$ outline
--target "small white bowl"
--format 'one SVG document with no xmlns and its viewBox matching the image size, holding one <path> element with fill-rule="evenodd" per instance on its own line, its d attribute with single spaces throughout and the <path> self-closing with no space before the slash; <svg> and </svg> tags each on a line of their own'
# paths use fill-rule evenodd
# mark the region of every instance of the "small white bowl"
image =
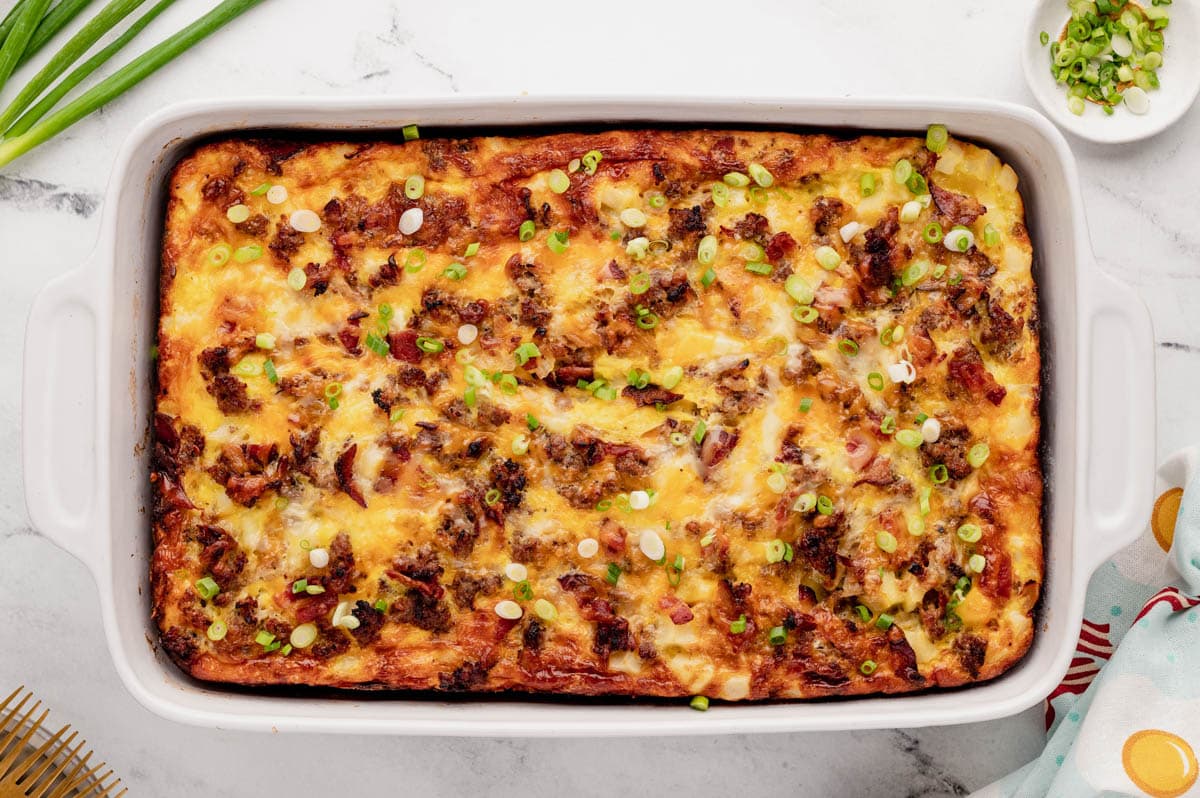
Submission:
<svg viewBox="0 0 1200 798">
<path fill-rule="evenodd" d="M 1200 92 L 1200 13 L 1197 9 L 1197 0 L 1176 0 L 1163 8 L 1169 13 L 1170 21 L 1164 32 L 1163 66 L 1158 70 L 1161 88 L 1148 92 L 1150 110 L 1144 115 L 1133 114 L 1122 104 L 1117 106 L 1113 115 L 1105 115 L 1099 106 L 1089 101 L 1082 116 L 1072 115 L 1067 106 L 1068 96 L 1065 87 L 1057 84 L 1051 72 L 1050 46 L 1040 44 L 1040 32 L 1048 33 L 1052 42 L 1058 38 L 1070 15 L 1066 0 L 1038 0 L 1030 16 L 1025 32 L 1023 67 L 1027 84 L 1048 117 L 1064 130 L 1088 140 L 1100 143 L 1119 143 L 1135 141 L 1157 134 L 1178 120 L 1191 106 Z M 1144 0 L 1143 5 L 1149 5 L 1151 0 Z"/>
</svg>

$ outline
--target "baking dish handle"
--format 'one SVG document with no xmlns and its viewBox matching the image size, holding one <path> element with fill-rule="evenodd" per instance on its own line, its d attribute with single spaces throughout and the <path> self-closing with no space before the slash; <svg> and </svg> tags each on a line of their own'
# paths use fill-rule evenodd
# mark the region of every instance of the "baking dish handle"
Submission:
<svg viewBox="0 0 1200 798">
<path fill-rule="evenodd" d="M 91 567 L 96 540 L 90 523 L 97 501 L 97 348 L 98 318 L 95 303 L 94 271 L 85 265 L 50 282 L 34 299 L 26 327 L 22 393 L 22 453 L 26 507 L 35 529 Z"/>
<path fill-rule="evenodd" d="M 1155 476 L 1156 428 L 1154 337 L 1150 313 L 1135 291 L 1093 266 L 1086 274 L 1084 289 L 1090 296 L 1090 314 L 1082 320 L 1086 354 L 1088 419 L 1086 458 L 1087 490 L 1084 500 L 1089 531 L 1080 536 L 1082 558 L 1088 574 L 1139 535 L 1149 520 Z"/>
</svg>

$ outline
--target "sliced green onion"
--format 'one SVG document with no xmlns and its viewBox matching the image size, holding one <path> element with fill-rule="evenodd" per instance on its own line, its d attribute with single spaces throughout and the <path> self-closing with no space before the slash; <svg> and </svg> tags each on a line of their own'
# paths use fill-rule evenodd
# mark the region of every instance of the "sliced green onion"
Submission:
<svg viewBox="0 0 1200 798">
<path fill-rule="evenodd" d="M 765 251 L 763 247 L 756 243 L 751 241 L 747 241 L 739 248 L 738 255 L 748 261 L 762 261 L 765 257 Z"/>
<path fill-rule="evenodd" d="M 890 532 L 884 531 L 878 531 L 875 540 L 878 548 L 886 553 L 892 553 L 896 550 L 897 544 L 897 540 Z"/>
<path fill-rule="evenodd" d="M 985 557 L 982 555 L 977 553 L 972 555 L 968 560 L 968 569 L 975 573 L 981 573 L 985 570 L 987 562 Z"/>
<path fill-rule="evenodd" d="M 433 354 L 440 353 L 445 349 L 443 341 L 428 337 L 418 337 L 416 341 L 417 348 L 426 353 Z"/>
<path fill-rule="evenodd" d="M 529 241 L 534 237 L 536 230 L 535 223 L 531 220 L 526 220 L 521 223 L 518 229 L 518 236 L 520 241 L 525 242 Z"/>
<path fill-rule="evenodd" d="M 606 571 L 605 578 L 607 582 L 614 586 L 617 584 L 622 573 L 620 567 L 615 563 L 609 563 Z"/>
<path fill-rule="evenodd" d="M 867 377 L 867 380 L 869 387 L 876 391 L 882 391 L 884 387 L 884 382 L 882 374 L 878 372 L 870 372 Z"/>
<path fill-rule="evenodd" d="M 582 156 L 581 163 L 586 173 L 590 175 L 595 173 L 598 165 L 603 157 L 602 153 L 597 150 L 590 150 Z"/>
<path fill-rule="evenodd" d="M 771 645 L 777 646 L 785 644 L 787 638 L 786 631 L 783 626 L 775 626 L 770 629 L 768 635 L 768 639 Z"/>
<path fill-rule="evenodd" d="M 523 455 L 527 453 L 529 447 L 530 441 L 529 437 L 524 434 L 519 434 L 513 441 L 511 447 L 513 454 L 518 455 Z"/>
<path fill-rule="evenodd" d="M 940 279 L 945 274 L 947 267 L 945 264 L 940 263 L 935 265 L 932 273 L 932 277 L 936 279 Z"/>
<path fill-rule="evenodd" d="M 706 434 L 707 426 L 703 420 L 697 420 L 696 424 L 693 431 L 692 436 L 693 441 L 697 444 L 702 443 Z"/>
<path fill-rule="evenodd" d="M 636 323 L 638 327 L 644 330 L 652 329 L 658 325 L 659 318 L 656 314 L 648 312 L 644 314 L 640 314 L 636 320 Z"/>
<path fill-rule="evenodd" d="M 899 215 L 899 221 L 905 223 L 911 223 L 917 221 L 922 210 L 922 204 L 916 200 L 905 202 L 901 209 Z"/>
<path fill-rule="evenodd" d="M 806 398 L 802 398 L 799 404 L 799 411 L 803 413 L 809 412 L 813 404 L 813 399 L 809 397 L 804 397 Z"/>
<path fill-rule="evenodd" d="M 894 621 L 894 617 L 886 613 L 881 613 L 876 620 L 875 625 L 878 629 L 885 631 L 891 627 Z"/>
<path fill-rule="evenodd" d="M 425 188 L 425 181 L 423 176 L 419 175 L 412 175 L 406 179 L 404 187 L 404 192 L 407 198 L 411 200 L 417 200 L 423 196 Z"/>
<path fill-rule="evenodd" d="M 261 373 L 261 366 L 256 360 L 246 357 L 233 366 L 232 370 L 236 375 L 248 377 L 255 376 Z"/>
<path fill-rule="evenodd" d="M 908 429 L 904 429 L 897 432 L 894 437 L 897 442 L 903 446 L 910 448 L 916 449 L 924 442 L 921 433 L 915 430 Z"/>
<path fill-rule="evenodd" d="M 871 612 L 869 608 L 862 604 L 858 604 L 853 608 L 861 621 L 866 622 L 871 619 Z"/>
<path fill-rule="evenodd" d="M 258 349 L 270 350 L 274 348 L 276 342 L 274 336 L 269 333 L 260 333 L 256 335 L 255 344 Z"/>
<path fill-rule="evenodd" d="M 932 490 L 929 486 L 923 486 L 919 492 L 919 507 L 922 515 L 927 515 L 931 512 L 930 501 Z"/>
<path fill-rule="evenodd" d="M 208 639 L 214 642 L 218 642 L 224 639 L 227 634 L 227 625 L 221 619 L 214 619 L 206 631 L 206 635 Z"/>
<path fill-rule="evenodd" d="M 223 243 L 215 246 L 210 249 L 205 257 L 210 265 L 216 267 L 224 265 L 229 259 L 232 253 L 232 248 L 227 244 Z"/>
<path fill-rule="evenodd" d="M 537 430 L 540 426 L 540 421 L 531 414 L 526 414 L 526 423 L 529 430 L 533 431 Z"/>
<path fill-rule="evenodd" d="M 275 640 L 276 636 L 268 631 L 264 630 L 259 630 L 256 635 L 255 640 L 260 646 L 266 647 L 272 644 Z"/>
<path fill-rule="evenodd" d="M 730 623 L 729 628 L 731 634 L 741 634 L 745 632 L 747 624 L 747 620 L 745 614 L 741 614 L 738 619 Z"/>
<path fill-rule="evenodd" d="M 272 360 L 268 359 L 264 361 L 263 370 L 270 383 L 275 384 L 278 382 L 278 374 Z"/>
<path fill-rule="evenodd" d="M 929 151 L 936 153 L 941 153 L 945 148 L 947 144 L 949 136 L 948 131 L 945 125 L 937 124 L 928 126 L 926 140 L 926 146 Z"/>
<path fill-rule="evenodd" d="M 203 599 L 207 600 L 212 598 L 220 592 L 220 586 L 209 576 L 204 576 L 195 582 L 195 589 L 198 595 Z"/>
<path fill-rule="evenodd" d="M 219 5 L 177 33 L 156 45 L 54 113 L 30 126 L 25 132 L 5 139 L 0 145 L 0 166 L 8 163 L 71 126 L 80 119 L 113 100 L 206 37 L 262 0 L 224 0 Z M 28 20 L 26 25 L 15 25 L 0 50 L 0 86 L 4 83 L 16 62 L 16 55 L 27 50 L 34 16 L 40 18 L 49 0 L 32 0 L 17 22 Z M 59 3 L 74 14 L 82 7 L 79 3 Z M 14 38 L 19 26 L 21 30 L 18 38 Z"/>
<path fill-rule="evenodd" d="M 625 209 L 620 212 L 619 217 L 621 221 L 626 227 L 633 228 L 642 228 L 647 222 L 647 218 L 644 212 L 637 208 L 630 207 Z"/>
<path fill-rule="evenodd" d="M 978 525 L 969 523 L 959 526 L 956 533 L 959 538 L 965 542 L 972 543 L 979 541 L 982 535 L 982 530 Z"/>
<path fill-rule="evenodd" d="M 477 386 L 468 386 L 464 391 L 464 395 L 463 397 L 465 405 L 469 408 L 474 408 L 477 402 Z"/>
<path fill-rule="evenodd" d="M 390 605 L 386 600 L 381 598 L 376 601 L 373 606 L 375 610 L 381 613 L 386 613 L 388 610 Z"/>
<path fill-rule="evenodd" d="M 683 368 L 679 366 L 671 366 L 663 372 L 660 382 L 661 386 L 669 390 L 675 388 L 681 382 L 683 375 Z"/>
<path fill-rule="evenodd" d="M 669 439 L 673 446 L 682 446 L 686 444 L 688 437 L 686 434 L 677 431 L 670 434 Z"/>
<path fill-rule="evenodd" d="M 659 192 L 649 192 L 646 196 L 647 203 L 653 208 L 662 208 L 666 203 L 666 197 Z"/>
<path fill-rule="evenodd" d="M 391 320 L 394 316 L 394 309 L 389 303 L 383 303 L 378 306 L 377 311 L 380 318 L 386 322 Z"/>
<path fill-rule="evenodd" d="M 405 261 L 405 270 L 410 273 L 417 273 L 421 271 L 426 263 L 427 257 L 425 251 L 420 248 L 414 248 L 407 253 Z"/>
<path fill-rule="evenodd" d="M 776 563 L 782 561 L 785 553 L 785 542 L 777 538 L 768 542 L 765 547 L 766 558 L 768 563 Z"/>
<path fill-rule="evenodd" d="M 540 598 L 534 603 L 533 607 L 535 614 L 544 621 L 554 621 L 558 615 L 556 607 L 550 602 L 544 598 Z"/>
<path fill-rule="evenodd" d="M 402 131 L 403 140 L 407 142 L 419 139 L 419 127 L 415 124 L 411 124 L 403 126 Z"/>
<path fill-rule="evenodd" d="M 920 536 L 924 534 L 925 530 L 925 524 L 923 518 L 914 516 L 907 520 L 907 526 L 909 534 L 913 536 Z"/>
<path fill-rule="evenodd" d="M 532 586 L 528 580 L 522 580 L 515 585 L 513 591 L 514 597 L 519 601 L 527 601 L 533 598 L 533 590 Z"/>
<path fill-rule="evenodd" d="M 240 263 L 247 263 L 256 260 L 262 256 L 263 250 L 261 246 L 254 244 L 240 247 L 235 250 L 233 254 L 234 259 Z M 0 142 L 0 149 L 3 149 L 4 144 Z"/>
<path fill-rule="evenodd" d="M 798 305 L 792 309 L 792 315 L 795 320 L 801 323 L 808 324 L 816 320 L 820 314 L 813 306 L 804 306 Z"/>
<path fill-rule="evenodd" d="M 735 187 L 747 187 L 750 183 L 750 177 L 743 173 L 734 171 L 727 173 L 723 176 L 723 180 L 727 185 Z"/>
<path fill-rule="evenodd" d="M 942 484 L 949 480 L 948 467 L 941 463 L 933 465 L 929 470 L 929 479 L 935 484 Z"/>
<path fill-rule="evenodd" d="M 514 357 L 520 365 L 525 365 L 531 359 L 542 356 L 540 350 L 536 344 L 531 342 L 525 342 L 518 346 L 514 352 Z"/>
<path fill-rule="evenodd" d="M 753 179 L 756 184 L 764 188 L 768 188 L 772 186 L 774 182 L 773 176 L 763 165 L 756 163 L 750 163 L 748 167 L 749 176 Z"/>
<path fill-rule="evenodd" d="M 794 511 L 803 513 L 808 512 L 815 508 L 817 504 L 817 496 L 813 493 L 807 492 L 800 495 L 794 503 L 792 508 Z"/>
<path fill-rule="evenodd" d="M 820 266 L 827 271 L 831 271 L 837 269 L 841 262 L 841 256 L 835 249 L 827 245 L 822 245 L 815 250 L 814 256 Z"/>
<path fill-rule="evenodd" d="M 941 226 L 938 222 L 934 221 L 926 225 L 922 232 L 922 236 L 927 243 L 934 244 L 940 242 L 943 237 L 943 230 Z"/>
<path fill-rule="evenodd" d="M 645 258 L 648 253 L 650 245 L 650 240 L 644 236 L 640 236 L 630 240 L 626 246 L 626 254 L 636 260 L 641 260 Z"/>
<path fill-rule="evenodd" d="M 834 508 L 833 501 L 827 496 L 821 495 L 817 497 L 816 508 L 819 513 L 823 515 L 832 515 Z"/>
<path fill-rule="evenodd" d="M 292 583 L 292 593 L 295 594 L 304 593 L 308 585 L 307 579 L 301 578 Z"/>
<path fill-rule="evenodd" d="M 913 194 L 918 195 L 925 195 L 929 193 L 929 189 L 926 179 L 918 172 L 914 171 L 906 181 L 906 185 Z"/>
<path fill-rule="evenodd" d="M 488 506 L 493 506 L 501 499 L 501 493 L 498 489 L 492 488 L 487 491 L 484 498 L 485 502 Z"/>
<path fill-rule="evenodd" d="M 1084 100 L 1078 97 L 1070 97 L 1068 100 L 1068 110 L 1075 115 L 1082 115 L 1085 109 L 1085 105 Z"/>
<path fill-rule="evenodd" d="M 925 260 L 917 260 L 908 265 L 904 270 L 902 274 L 902 285 L 909 287 L 917 283 L 926 276 L 930 268 L 930 263 Z"/>
<path fill-rule="evenodd" d="M 249 219 L 250 211 L 249 207 L 244 204 L 239 203 L 231 206 L 226 211 L 226 216 L 229 221 L 235 224 L 239 224 Z"/>
<path fill-rule="evenodd" d="M 763 262 L 750 262 L 745 265 L 745 270 L 752 273 L 763 276 L 771 274 L 773 268 L 771 264 Z"/>
<path fill-rule="evenodd" d="M 859 352 L 859 345 L 853 339 L 845 338 L 838 341 L 838 350 L 848 357 L 856 356 Z"/>
<path fill-rule="evenodd" d="M 561 194 L 567 191 L 570 186 L 570 180 L 567 174 L 561 169 L 554 169 L 549 173 L 548 180 L 548 184 L 551 191 L 557 194 Z"/>
<path fill-rule="evenodd" d="M 717 252 L 718 241 L 715 235 L 710 234 L 704 236 L 699 242 L 697 250 L 697 260 L 702 265 L 709 265 L 713 263 Z"/>
<path fill-rule="evenodd" d="M 978 469 L 986 462 L 990 454 L 990 448 L 987 443 L 980 443 L 971 447 L 966 458 L 968 463 L 974 468 Z"/>
<path fill-rule="evenodd" d="M 874 660 L 868 659 L 860 663 L 859 669 L 861 673 L 868 676 L 874 673 L 877 669 L 877 664 Z"/>
<path fill-rule="evenodd" d="M 696 695 L 690 700 L 689 705 L 693 710 L 703 712 L 709 710 L 709 700 L 707 697 L 700 695 Z"/>
<path fill-rule="evenodd" d="M 547 245 L 550 250 L 556 254 L 562 255 L 568 249 L 569 243 L 569 235 L 567 231 L 563 230 L 550 233 L 547 238 Z"/>
<path fill-rule="evenodd" d="M 892 434 L 895 430 L 895 419 L 894 415 L 889 414 L 881 421 L 879 429 L 882 434 Z"/>
<path fill-rule="evenodd" d="M 893 168 L 893 178 L 896 184 L 907 184 L 907 182 L 914 172 L 911 162 L 906 159 L 900 159 L 895 164 Z"/>
<path fill-rule="evenodd" d="M 791 274 L 785 282 L 785 290 L 791 298 L 801 305 L 811 305 L 815 298 L 815 294 L 813 289 L 805 279 L 797 274 Z"/>
<path fill-rule="evenodd" d="M 250 191 L 251 196 L 260 196 L 266 194 L 271 188 L 272 184 L 268 182 L 263 182 Z"/>
<path fill-rule="evenodd" d="M 633 275 L 629 283 L 629 289 L 631 294 L 636 295 L 640 295 L 644 293 L 648 290 L 652 283 L 651 276 L 645 272 L 638 272 Z"/>
<path fill-rule="evenodd" d="M 713 183 L 710 188 L 712 200 L 715 206 L 720 207 L 724 207 L 728 204 L 730 195 L 729 188 L 723 183 Z"/>
<path fill-rule="evenodd" d="M 876 191 L 876 178 L 874 173 L 864 173 L 860 178 L 859 184 L 860 186 L 860 193 L 862 197 L 869 197 Z"/>
<path fill-rule="evenodd" d="M 519 384 L 515 376 L 511 374 L 502 374 L 498 380 L 498 385 L 502 393 L 509 395 L 515 395 L 518 390 Z"/>
<path fill-rule="evenodd" d="M 339 382 L 331 382 L 326 385 L 324 389 L 324 394 L 327 399 L 332 399 L 341 395 L 343 387 Z"/>
<path fill-rule="evenodd" d="M 782 473 L 772 473 L 767 479 L 767 484 L 770 490 L 776 493 L 783 493 L 787 487 L 786 479 Z"/>
</svg>

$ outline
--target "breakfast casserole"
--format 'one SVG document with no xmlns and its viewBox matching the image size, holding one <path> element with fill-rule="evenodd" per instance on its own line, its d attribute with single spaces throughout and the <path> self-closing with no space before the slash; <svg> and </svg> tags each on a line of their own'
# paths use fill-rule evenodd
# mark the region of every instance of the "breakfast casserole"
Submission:
<svg viewBox="0 0 1200 798">
<path fill-rule="evenodd" d="M 163 238 L 153 461 L 153 610 L 165 652 L 198 680 L 254 685 L 600 694 L 736 700 L 908 692 L 991 679 L 1015 664 L 1030 646 L 1042 573 L 1038 310 L 1018 177 L 992 153 L 932 126 L 924 138 L 695 130 L 623 130 L 524 137 L 426 138 L 410 127 L 384 142 L 232 138 L 199 146 L 173 170 Z"/>
</svg>

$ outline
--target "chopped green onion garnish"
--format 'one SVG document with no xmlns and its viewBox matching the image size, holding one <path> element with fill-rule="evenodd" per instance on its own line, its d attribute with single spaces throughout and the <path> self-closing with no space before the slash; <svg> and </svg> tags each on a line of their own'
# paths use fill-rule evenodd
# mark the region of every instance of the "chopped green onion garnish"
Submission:
<svg viewBox="0 0 1200 798">
<path fill-rule="evenodd" d="M 484 498 L 485 502 L 488 506 L 493 506 L 501 499 L 501 493 L 498 489 L 492 488 L 487 491 Z"/>
<path fill-rule="evenodd" d="M 819 314 L 816 308 L 808 305 L 798 305 L 792 308 L 792 316 L 796 321 L 806 324 L 810 324 L 818 318 Z"/>
<path fill-rule="evenodd" d="M 225 264 L 229 259 L 232 253 L 231 247 L 227 244 L 222 243 L 215 246 L 210 249 L 207 254 L 208 263 L 213 266 L 220 266 Z"/>
<path fill-rule="evenodd" d="M 919 506 L 922 515 L 928 515 L 930 512 L 930 501 L 932 490 L 930 487 L 926 486 L 920 489 L 919 496 Z"/>
<path fill-rule="evenodd" d="M 501 392 L 507 395 L 516 395 L 519 385 L 519 383 L 514 375 L 506 373 L 500 376 L 497 381 Z"/>
<path fill-rule="evenodd" d="M 750 163 L 748 169 L 749 175 L 757 185 L 764 188 L 768 188 L 772 186 L 774 181 L 773 175 L 764 167 L 760 164 L 756 163 Z"/>
<path fill-rule="evenodd" d="M 856 356 L 859 352 L 859 345 L 853 339 L 845 338 L 838 341 L 838 349 L 845 355 L 851 357 Z"/>
<path fill-rule="evenodd" d="M 786 631 L 783 626 L 775 626 L 770 629 L 768 635 L 768 639 L 771 645 L 777 646 L 785 644 L 787 638 Z"/>
<path fill-rule="evenodd" d="M 943 464 L 936 464 L 929 469 L 929 476 L 931 481 L 935 484 L 942 484 L 949 480 L 948 467 Z"/>
<path fill-rule="evenodd" d="M 710 266 L 703 274 L 701 278 L 701 284 L 706 288 L 710 287 L 715 280 L 716 276 L 715 272 Z"/>
<path fill-rule="evenodd" d="M 735 187 L 747 187 L 750 183 L 750 178 L 746 175 L 740 172 L 727 172 L 723 177 L 723 181 L 728 185 Z"/>
<path fill-rule="evenodd" d="M 406 179 L 404 190 L 406 197 L 412 200 L 417 200 L 423 196 L 425 187 L 425 181 L 422 175 L 412 175 Z"/>
<path fill-rule="evenodd" d="M 465 389 L 463 398 L 465 403 L 468 408 L 474 408 L 477 402 L 477 386 L 469 386 Z"/>
<path fill-rule="evenodd" d="M 892 625 L 894 621 L 894 617 L 886 613 L 881 613 L 876 620 L 875 625 L 878 629 L 885 630 L 889 629 Z"/>
<path fill-rule="evenodd" d="M 554 605 L 546 599 L 540 598 L 534 604 L 534 611 L 537 616 L 545 621 L 552 621 L 556 619 L 558 614 Z"/>
<path fill-rule="evenodd" d="M 896 550 L 897 544 L 897 540 L 890 532 L 884 531 L 879 531 L 876 535 L 876 544 L 878 548 L 886 553 L 892 553 Z"/>
<path fill-rule="evenodd" d="M 979 468 L 986 462 L 990 454 L 990 448 L 987 443 L 980 443 L 971 447 L 966 458 L 969 464 L 974 468 Z"/>
<path fill-rule="evenodd" d="M 978 525 L 969 523 L 959 526 L 956 533 L 959 538 L 965 542 L 972 543 L 979 541 L 982 535 L 982 530 Z"/>
<path fill-rule="evenodd" d="M 691 698 L 689 705 L 694 710 L 703 712 L 708 710 L 709 706 L 709 700 L 706 696 L 698 695 Z"/>
<path fill-rule="evenodd" d="M 1050 40 L 1049 34 L 1045 31 L 1041 31 L 1039 35 L 1039 39 L 1040 43 L 1044 46 L 1048 44 Z"/>
<path fill-rule="evenodd" d="M 837 269 L 841 262 L 841 256 L 835 249 L 827 245 L 822 245 L 815 250 L 814 256 L 820 266 L 827 271 L 831 271 Z"/>
<path fill-rule="evenodd" d="M 523 455 L 527 453 L 530 441 L 528 435 L 520 434 L 512 441 L 511 448 L 514 455 Z"/>
<path fill-rule="evenodd" d="M 533 590 L 529 580 L 522 580 L 515 585 L 513 590 L 514 596 L 518 601 L 527 601 L 533 598 Z"/>
<path fill-rule="evenodd" d="M 897 432 L 894 437 L 899 444 L 908 448 L 917 448 L 924 442 L 921 433 L 915 430 L 908 429 L 904 429 Z"/>
<path fill-rule="evenodd" d="M 307 579 L 301 578 L 292 583 L 292 593 L 296 594 L 305 592 L 308 585 Z"/>
<path fill-rule="evenodd" d="M 719 207 L 723 207 L 727 205 L 729 201 L 730 192 L 728 187 L 723 183 L 713 183 L 710 188 L 712 200 L 715 206 Z"/>
<path fill-rule="evenodd" d="M 889 414 L 881 421 L 879 429 L 882 434 L 892 434 L 895 430 L 895 419 L 894 415 Z"/>
<path fill-rule="evenodd" d="M 255 343 L 257 349 L 272 350 L 276 343 L 274 335 L 267 333 L 260 333 L 256 335 Z"/>
<path fill-rule="evenodd" d="M 521 223 L 518 230 L 519 240 L 523 242 L 529 241 L 534 237 L 536 230 L 535 223 L 531 220 L 526 220 Z"/>
<path fill-rule="evenodd" d="M 272 360 L 268 359 L 264 361 L 263 368 L 264 374 L 272 384 L 276 384 L 278 381 L 278 374 Z"/>
<path fill-rule="evenodd" d="M 861 621 L 866 622 L 871 619 L 871 612 L 869 608 L 861 604 L 857 604 L 854 609 Z"/>
<path fill-rule="evenodd" d="M 210 599 L 217 595 L 220 591 L 219 585 L 209 576 L 205 576 L 195 582 L 195 588 L 198 595 L 205 600 Z"/>
<path fill-rule="evenodd" d="M 817 497 L 816 508 L 819 513 L 823 515 L 832 515 L 834 508 L 832 500 L 823 494 Z"/>
<path fill-rule="evenodd" d="M 704 439 L 706 433 L 707 427 L 706 423 L 702 420 L 697 420 L 697 421 L 692 434 L 692 438 L 696 444 L 700 444 Z"/>
<path fill-rule="evenodd" d="M 660 382 L 661 386 L 669 390 L 674 388 L 681 382 L 683 375 L 683 368 L 679 366 L 670 366 L 663 373 Z"/>
<path fill-rule="evenodd" d="M 526 365 L 530 359 L 542 356 L 540 350 L 536 344 L 531 342 L 525 342 L 518 346 L 514 352 L 514 357 L 520 365 Z"/>
<path fill-rule="evenodd" d="M 882 374 L 878 372 L 870 372 L 867 377 L 867 380 L 869 387 L 876 391 L 882 391 L 884 387 L 884 382 Z"/>
<path fill-rule="evenodd" d="M 945 125 L 937 124 L 928 126 L 926 140 L 926 148 L 932 152 L 939 153 L 945 149 L 949 138 L 948 131 Z"/>
<path fill-rule="evenodd" d="M 550 250 L 556 254 L 562 254 L 568 249 L 569 243 L 569 235 L 567 231 L 564 230 L 560 231 L 555 231 L 550 233 L 547 238 L 547 245 Z"/>
<path fill-rule="evenodd" d="M 262 256 L 263 250 L 261 246 L 254 244 L 240 247 L 234 251 L 233 256 L 236 261 L 242 263 L 247 263 L 256 260 Z M 4 145 L 0 145 L 1 150 Z"/>
<path fill-rule="evenodd" d="M 424 250 L 420 248 L 415 248 L 406 254 L 405 267 L 406 271 L 410 273 L 417 273 L 421 271 L 426 262 L 426 254 Z"/>
<path fill-rule="evenodd" d="M 729 627 L 731 634 L 741 634 L 745 632 L 747 624 L 747 622 L 745 614 L 741 614 L 738 619 L 730 623 Z"/>
<path fill-rule="evenodd" d="M 893 179 L 898 184 L 907 184 L 907 182 L 914 172 L 911 162 L 906 159 L 901 159 L 893 166 Z"/>
<path fill-rule="evenodd" d="M 265 182 L 260 184 L 249 192 L 253 196 L 260 196 L 266 194 L 271 187 L 271 183 Z"/>
<path fill-rule="evenodd" d="M 805 397 L 801 399 L 799 406 L 799 411 L 803 413 L 809 412 L 813 404 L 813 399 L 810 397 Z"/>
<path fill-rule="evenodd" d="M 615 563 L 609 563 L 606 571 L 605 578 L 607 582 L 614 586 L 618 583 L 621 573 L 620 567 Z"/>
<path fill-rule="evenodd" d="M 682 446 L 687 443 L 688 437 L 686 434 L 677 431 L 670 434 L 669 439 L 673 446 Z"/>
<path fill-rule="evenodd" d="M 927 243 L 934 244 L 940 242 L 943 237 L 943 230 L 941 226 L 938 222 L 934 221 L 926 225 L 922 232 L 922 236 Z"/>
<path fill-rule="evenodd" d="M 426 353 L 433 354 L 439 353 L 443 351 L 445 347 L 443 342 L 434 338 L 424 337 L 418 337 L 416 344 L 417 348 Z"/>
<path fill-rule="evenodd" d="M 570 180 L 567 174 L 561 169 L 554 169 L 549 173 L 548 180 L 548 184 L 552 192 L 559 194 L 566 192 L 570 186 Z"/>
<path fill-rule="evenodd" d="M 984 226 L 984 241 L 987 246 L 997 246 L 1000 242 L 1000 235 L 997 229 L 991 224 L 989 223 Z"/>
<path fill-rule="evenodd" d="M 927 182 L 923 175 L 918 172 L 914 171 L 906 181 L 906 185 L 913 194 L 918 195 L 923 195 L 928 194 L 929 190 Z"/>
<path fill-rule="evenodd" d="M 259 630 L 255 637 L 255 641 L 261 646 L 266 647 L 272 644 L 275 640 L 276 636 L 268 631 L 264 630 Z"/>
<path fill-rule="evenodd" d="M 860 194 L 864 197 L 869 197 L 876 191 L 876 178 L 874 173 L 864 173 L 860 178 Z"/>
<path fill-rule="evenodd" d="M 980 573 L 984 571 L 986 567 L 986 558 L 982 555 L 977 553 L 972 555 L 968 560 L 968 569 L 975 573 Z"/>
<path fill-rule="evenodd" d="M 607 499 L 603 499 L 597 503 L 595 509 L 600 512 L 605 512 L 612 508 L 612 501 Z"/>
<path fill-rule="evenodd" d="M 581 163 L 586 173 L 590 175 L 595 173 L 598 164 L 603 158 L 602 153 L 597 150 L 590 150 L 582 156 Z"/>
<path fill-rule="evenodd" d="M 214 619 L 206 631 L 206 635 L 212 642 L 218 642 L 224 639 L 227 633 L 227 625 L 221 619 Z"/>
<path fill-rule="evenodd" d="M 704 236 L 699 242 L 697 250 L 697 260 L 702 265 L 711 265 L 715 259 L 718 245 L 718 241 L 715 235 L 710 234 Z"/>
<path fill-rule="evenodd" d="M 876 662 L 874 660 L 868 659 L 860 663 L 859 670 L 865 675 L 870 675 L 874 673 L 878 667 Z"/>
<path fill-rule="evenodd" d="M 636 320 L 636 323 L 638 327 L 644 330 L 652 329 L 657 326 L 659 319 L 657 315 L 651 312 L 639 314 Z"/>
<path fill-rule="evenodd" d="M 526 414 L 526 420 L 527 426 L 530 431 L 535 431 L 540 427 L 540 423 L 536 417 L 531 414 Z"/>
<path fill-rule="evenodd" d="M 745 265 L 746 271 L 763 276 L 771 274 L 773 268 L 770 263 L 758 262 L 750 262 Z"/>
<path fill-rule="evenodd" d="M 629 283 L 629 289 L 631 294 L 638 295 L 645 293 L 649 288 L 651 284 L 651 278 L 649 274 L 644 272 L 639 272 L 634 274 Z"/>
<path fill-rule="evenodd" d="M 815 508 L 817 504 L 817 497 L 814 493 L 806 492 L 799 496 L 793 505 L 793 510 L 800 513 L 808 512 Z"/>
<path fill-rule="evenodd" d="M 402 131 L 403 140 L 407 142 L 419 139 L 419 127 L 415 124 L 403 126 Z"/>
<path fill-rule="evenodd" d="M 767 542 L 765 550 L 766 558 L 768 563 L 776 563 L 782 561 L 785 553 L 785 542 L 777 538 Z"/>
<path fill-rule="evenodd" d="M 815 292 L 808 282 L 798 274 L 793 274 L 788 276 L 785 282 L 785 290 L 791 298 L 801 305 L 811 305 L 815 298 Z"/>
</svg>

